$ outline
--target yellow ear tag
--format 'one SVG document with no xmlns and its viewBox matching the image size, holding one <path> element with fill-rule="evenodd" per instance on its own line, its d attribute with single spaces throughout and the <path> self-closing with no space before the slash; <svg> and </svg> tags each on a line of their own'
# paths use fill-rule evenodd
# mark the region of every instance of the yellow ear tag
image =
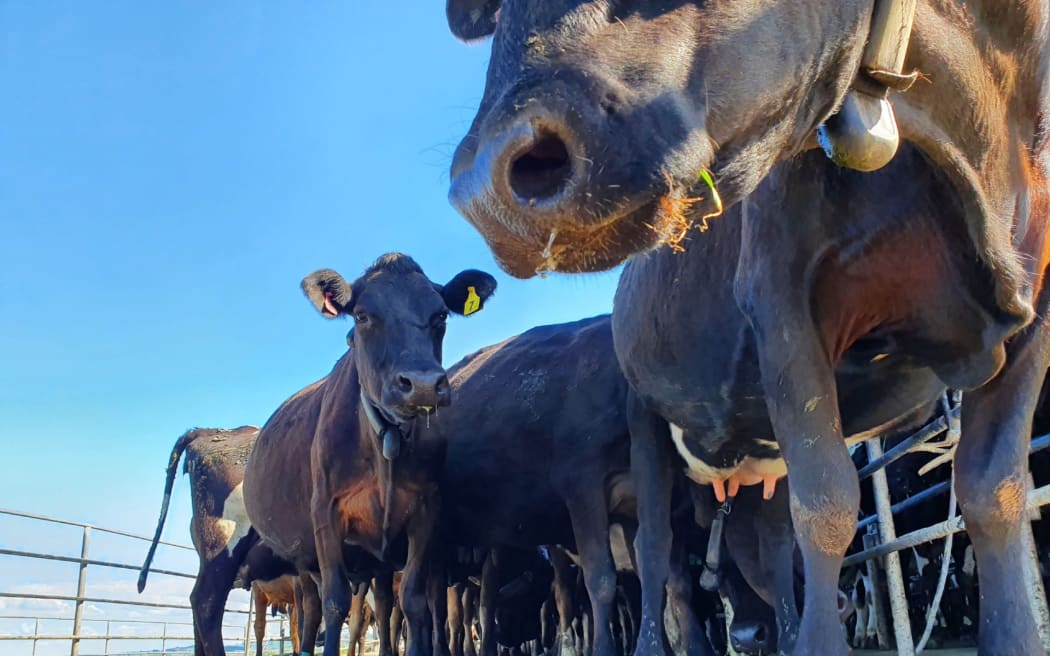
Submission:
<svg viewBox="0 0 1050 656">
<path fill-rule="evenodd" d="M 468 286 L 468 295 L 464 304 L 463 315 L 468 316 L 480 310 L 481 300 L 474 286 Z"/>
</svg>

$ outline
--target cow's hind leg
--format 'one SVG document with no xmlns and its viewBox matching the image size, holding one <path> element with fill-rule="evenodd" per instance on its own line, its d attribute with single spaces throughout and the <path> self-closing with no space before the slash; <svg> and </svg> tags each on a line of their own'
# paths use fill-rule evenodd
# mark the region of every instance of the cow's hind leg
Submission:
<svg viewBox="0 0 1050 656">
<path fill-rule="evenodd" d="M 980 587 L 979 642 L 982 653 L 998 656 L 1044 654 L 1021 573 L 1023 559 L 1029 557 L 1021 539 L 1022 522 L 1026 521 L 1026 488 L 1027 454 L 1034 411 L 1050 358 L 1050 321 L 1047 317 L 1050 293 L 1045 291 L 1039 319 L 1009 345 L 1006 368 L 997 377 L 980 389 L 965 395 L 962 410 L 962 434 L 955 458 L 957 496 L 976 557 Z"/>
<path fill-rule="evenodd" d="M 464 656 L 464 639 L 462 601 L 463 584 L 459 583 L 446 587 L 445 602 L 447 610 L 449 637 L 451 656 Z"/>
<path fill-rule="evenodd" d="M 604 479 L 596 473 L 592 475 L 582 472 L 574 472 L 580 481 L 586 483 L 567 495 L 566 501 L 575 537 L 585 584 L 592 608 L 593 630 L 591 634 L 592 654 L 596 656 L 612 656 L 615 652 L 614 637 L 611 631 L 612 609 L 616 596 L 616 572 L 609 544 L 608 512 L 604 486 L 599 483 Z"/>
<path fill-rule="evenodd" d="M 317 584 L 312 574 L 303 572 L 300 577 L 300 583 L 302 598 L 302 614 L 300 642 L 301 655 L 309 656 L 314 653 L 319 629 L 322 617 L 321 599 Z"/>
<path fill-rule="evenodd" d="M 223 656 L 225 653 L 222 632 L 222 624 L 227 597 L 236 576 L 237 562 L 224 551 L 209 561 L 202 560 L 198 575 L 190 595 L 195 634 L 199 639 L 200 648 L 204 656 Z"/>
<path fill-rule="evenodd" d="M 394 630 L 393 618 L 395 607 L 395 602 L 393 588 L 393 571 L 382 567 L 377 571 L 373 581 L 373 599 L 375 604 L 374 613 L 376 621 L 376 630 L 379 643 L 379 656 L 392 656 L 397 650 L 395 635 L 401 633 Z M 399 612 L 397 620 L 399 626 L 401 621 Z"/>
<path fill-rule="evenodd" d="M 554 572 L 554 588 L 555 598 L 559 619 L 554 653 L 558 656 L 577 656 L 576 634 L 571 622 L 575 619 L 574 586 L 575 582 L 569 557 L 561 548 L 553 547 L 550 551 L 550 559 Z"/>
<path fill-rule="evenodd" d="M 477 607 L 477 590 L 473 584 L 466 582 L 462 595 L 463 639 L 463 656 L 477 656 L 477 652 L 475 646 L 473 632 Z"/>
<path fill-rule="evenodd" d="M 673 478 L 670 429 L 666 421 L 646 408 L 640 399 L 631 392 L 627 404 L 627 413 L 631 437 L 631 472 L 636 486 L 639 528 L 636 540 L 636 556 L 641 587 L 642 608 L 635 651 L 635 656 L 662 656 L 665 652 L 664 611 L 666 598 L 665 587 L 668 579 L 672 537 L 670 515 L 672 483 Z"/>
<path fill-rule="evenodd" d="M 450 639 L 448 605 L 448 592 L 447 579 L 441 558 L 437 557 L 431 560 L 427 583 L 427 596 L 432 618 L 432 632 L 433 652 L 434 656 L 450 656 Z"/>
<path fill-rule="evenodd" d="M 347 656 L 357 656 L 359 643 L 361 637 L 364 631 L 365 619 L 365 599 L 367 592 L 367 584 L 361 584 L 353 595 L 351 600 L 350 607 L 346 620 L 348 626 L 349 642 Z M 327 637 L 327 625 L 326 627 L 326 639 Z"/>
</svg>

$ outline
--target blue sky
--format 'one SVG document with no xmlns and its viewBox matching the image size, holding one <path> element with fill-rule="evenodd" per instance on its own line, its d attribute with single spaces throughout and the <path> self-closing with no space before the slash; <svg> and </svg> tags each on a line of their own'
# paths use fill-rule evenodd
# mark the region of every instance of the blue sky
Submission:
<svg viewBox="0 0 1050 656">
<path fill-rule="evenodd" d="M 399 249 L 414 256 L 432 278 L 442 282 L 464 267 L 486 268 L 500 279 L 498 295 L 481 315 L 451 322 L 446 343 L 447 364 L 476 348 L 538 324 L 565 321 L 609 310 L 617 274 L 515 281 L 500 273 L 478 234 L 447 205 L 450 154 L 471 120 L 482 89 L 489 45 L 463 45 L 448 34 L 441 0 L 407 3 L 343 2 L 6 2 L 0 3 L 0 387 L 0 505 L 146 532 L 151 531 L 158 512 L 165 461 L 175 438 L 189 427 L 262 424 L 277 405 L 297 389 L 324 375 L 345 348 L 346 323 L 321 320 L 301 295 L 297 284 L 305 273 L 328 266 L 352 278 L 380 253 Z M 180 479 L 166 537 L 187 541 L 188 487 Z M 0 544 L 21 544 L 23 534 L 0 521 Z"/>
</svg>

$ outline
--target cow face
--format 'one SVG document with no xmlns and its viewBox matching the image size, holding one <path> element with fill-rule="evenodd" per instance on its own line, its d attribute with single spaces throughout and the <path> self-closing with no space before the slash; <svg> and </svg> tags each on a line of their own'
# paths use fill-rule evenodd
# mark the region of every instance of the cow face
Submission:
<svg viewBox="0 0 1050 656">
<path fill-rule="evenodd" d="M 441 363 L 443 338 L 449 313 L 470 315 L 480 310 L 495 290 L 496 280 L 487 273 L 471 270 L 461 272 L 445 285 L 433 284 L 410 257 L 399 254 L 388 254 L 379 259 L 359 278 L 350 285 L 335 271 L 324 269 L 307 276 L 301 284 L 305 294 L 324 317 L 350 316 L 356 324 L 348 341 L 352 347 L 360 384 L 368 399 L 390 420 L 400 424 L 420 414 L 426 414 L 450 403 L 450 387 Z"/>
<path fill-rule="evenodd" d="M 502 0 L 447 0 L 447 13 L 452 33 L 467 40 L 494 34 L 485 90 L 471 129 L 458 147 L 451 168 L 450 200 L 485 238 L 502 266 L 514 276 L 529 277 L 540 269 L 570 272 L 602 270 L 684 231 L 693 220 L 716 211 L 719 202 L 705 178 L 708 170 L 725 206 L 753 190 L 775 162 L 808 146 L 817 127 L 842 100 L 858 66 L 872 7 L 871 0 Z"/>
</svg>

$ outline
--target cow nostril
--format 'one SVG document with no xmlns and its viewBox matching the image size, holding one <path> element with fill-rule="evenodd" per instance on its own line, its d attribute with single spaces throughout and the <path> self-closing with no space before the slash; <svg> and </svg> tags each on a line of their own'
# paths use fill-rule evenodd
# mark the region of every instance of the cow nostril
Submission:
<svg viewBox="0 0 1050 656">
<path fill-rule="evenodd" d="M 438 380 L 436 384 L 435 389 L 438 394 L 444 394 L 450 392 L 450 387 L 449 382 L 446 376 L 441 376 Z"/>
<path fill-rule="evenodd" d="M 411 380 L 407 377 L 403 375 L 397 375 L 397 384 L 400 391 L 407 393 L 411 392 L 413 388 L 413 384 Z"/>
<path fill-rule="evenodd" d="M 555 196 L 564 190 L 572 174 L 568 149 L 562 139 L 551 133 L 544 133 L 535 141 L 530 149 L 515 158 L 510 167 L 509 181 L 511 189 L 518 198 L 526 201 L 545 200 Z"/>
</svg>

